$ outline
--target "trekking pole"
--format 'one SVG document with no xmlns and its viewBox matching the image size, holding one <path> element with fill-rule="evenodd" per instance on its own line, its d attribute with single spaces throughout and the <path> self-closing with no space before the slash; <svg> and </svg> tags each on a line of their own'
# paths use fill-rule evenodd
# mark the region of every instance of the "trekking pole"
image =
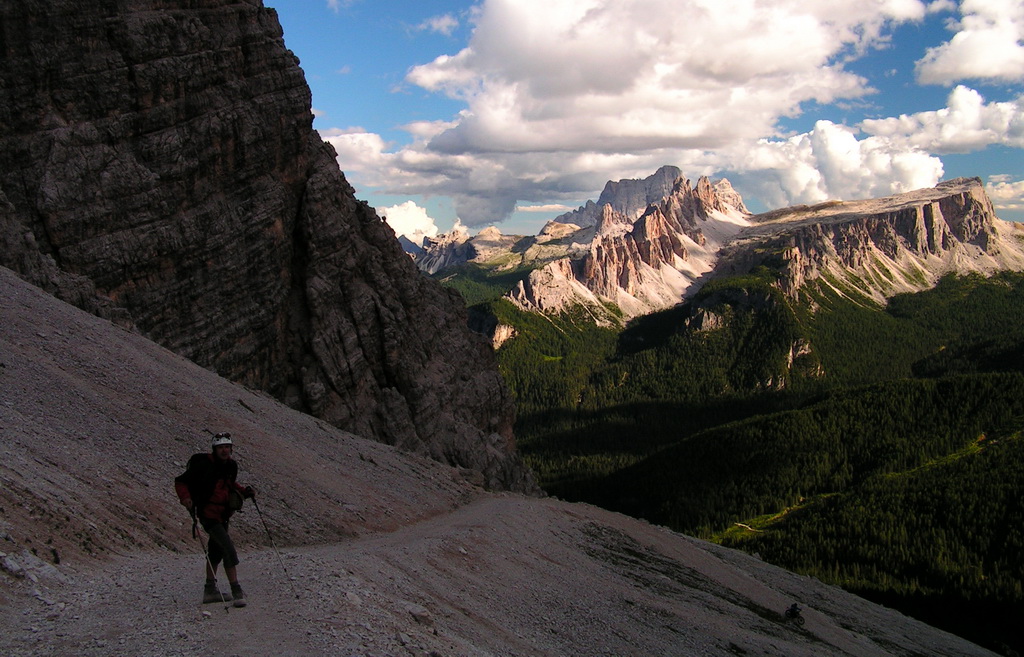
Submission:
<svg viewBox="0 0 1024 657">
<path fill-rule="evenodd" d="M 296 591 L 285 566 L 283 560 L 272 535 L 265 521 L 264 517 L 256 500 L 255 496 L 253 496 L 252 500 L 265 530 L 271 542 L 273 548 L 277 556 L 283 572 L 296 599 L 300 597 Z"/>
<path fill-rule="evenodd" d="M 208 550 L 201 537 L 198 528 L 198 519 L 194 507 L 189 509 L 189 512 L 193 520 L 192 531 L 193 535 L 198 542 L 211 572 L 214 570 L 210 559 Z M 229 607 L 226 597 L 219 587 L 217 587 L 218 592 L 220 595 L 224 604 L 225 613 L 229 613 Z"/>
</svg>

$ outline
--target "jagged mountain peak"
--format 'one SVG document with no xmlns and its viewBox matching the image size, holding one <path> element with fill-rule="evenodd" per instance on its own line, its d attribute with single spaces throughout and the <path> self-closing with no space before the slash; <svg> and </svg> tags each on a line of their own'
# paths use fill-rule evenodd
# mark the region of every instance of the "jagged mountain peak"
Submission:
<svg viewBox="0 0 1024 657">
<path fill-rule="evenodd" d="M 658 203 L 671 192 L 683 174 L 677 166 L 664 165 L 649 177 L 641 179 L 627 179 L 607 182 L 597 202 L 599 208 L 609 204 L 615 211 L 632 218 L 652 204 Z"/>
<path fill-rule="evenodd" d="M 685 177 L 677 176 L 672 182 L 669 192 L 635 216 L 624 214 L 608 203 L 599 206 L 588 248 L 566 255 L 565 262 L 553 262 L 534 272 L 510 293 L 510 298 L 521 308 L 546 312 L 559 312 L 572 305 L 587 307 L 603 323 L 616 322 L 677 304 L 696 281 L 712 267 L 717 250 L 728 237 L 747 224 L 745 206 L 727 182 L 720 188 L 701 176 L 695 189 Z M 611 302 L 619 308 L 621 315 L 611 315 L 602 302 Z M 659 170 L 661 182 L 674 168 L 666 167 Z M 575 285 L 566 284 L 566 277 L 571 271 Z"/>
<path fill-rule="evenodd" d="M 633 220 L 628 216 L 617 211 L 609 204 L 600 205 L 600 211 L 597 217 L 595 225 L 595 232 L 596 236 L 603 239 L 608 237 L 619 236 L 630 230 L 633 224 Z"/>
<path fill-rule="evenodd" d="M 584 227 L 593 226 L 599 218 L 605 205 L 611 206 L 613 210 L 634 220 L 651 204 L 660 202 L 663 198 L 671 193 L 682 173 L 678 167 L 666 165 L 661 167 L 651 176 L 641 179 L 624 179 L 616 181 L 608 181 L 599 196 L 597 202 L 590 201 L 576 210 L 556 217 L 554 221 L 561 223 L 570 223 Z"/>
<path fill-rule="evenodd" d="M 597 203 L 590 202 L 580 210 L 549 221 L 536 237 L 505 236 L 490 228 L 471 238 L 458 231 L 425 243 L 425 253 L 416 259 L 420 269 L 431 274 L 469 262 L 496 269 L 533 268 L 531 272 L 507 296 L 521 308 L 543 312 L 561 312 L 571 306 L 585 307 L 597 323 L 614 323 L 676 304 L 714 264 L 717 250 L 731 235 L 747 224 L 747 211 L 740 197 L 725 179 L 714 183 L 702 175 L 694 186 L 676 167 L 665 166 L 646 179 L 609 182 Z"/>
<path fill-rule="evenodd" d="M 750 214 L 743 201 L 741 196 L 732 186 L 730 182 L 727 178 L 721 178 L 713 184 L 717 195 L 725 204 L 745 214 Z"/>
</svg>

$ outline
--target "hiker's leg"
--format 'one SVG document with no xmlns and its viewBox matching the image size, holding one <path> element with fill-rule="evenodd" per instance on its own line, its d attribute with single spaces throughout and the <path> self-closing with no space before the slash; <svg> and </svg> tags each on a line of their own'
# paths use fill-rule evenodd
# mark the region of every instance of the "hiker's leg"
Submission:
<svg viewBox="0 0 1024 657">
<path fill-rule="evenodd" d="M 218 566 L 223 560 L 226 573 L 229 566 L 233 568 L 239 562 L 234 545 L 227 532 L 227 524 L 214 521 L 203 521 L 203 526 L 209 537 L 209 545 L 207 571 L 208 578 L 212 579 L 215 575 Z"/>
<path fill-rule="evenodd" d="M 216 572 L 219 565 L 223 558 L 224 553 L 221 542 L 214 537 L 218 534 L 216 528 L 220 526 L 218 523 L 212 523 L 208 532 L 210 539 L 208 545 L 208 550 L 207 573 L 209 579 L 215 578 Z"/>
<path fill-rule="evenodd" d="M 235 567 L 239 562 L 236 549 L 228 533 L 228 523 L 212 522 L 204 525 L 210 538 L 210 546 L 211 562 L 215 568 L 223 560 L 225 571 L 230 581 L 236 581 L 234 575 Z"/>
</svg>

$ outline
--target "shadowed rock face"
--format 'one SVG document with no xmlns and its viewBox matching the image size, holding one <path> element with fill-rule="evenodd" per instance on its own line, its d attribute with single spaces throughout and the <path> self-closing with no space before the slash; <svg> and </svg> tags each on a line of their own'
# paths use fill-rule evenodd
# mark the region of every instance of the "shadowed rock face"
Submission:
<svg viewBox="0 0 1024 657">
<path fill-rule="evenodd" d="M 337 167 L 334 150 L 313 131 L 309 91 L 296 58 L 286 49 L 275 12 L 257 1 L 197 0 L 190 2 L 133 1 L 19 0 L 0 6 L 4 48 L 0 68 L 0 263 L 60 298 L 137 330 L 196 362 L 240 383 L 262 390 L 348 430 L 483 472 L 490 486 L 533 490 L 532 479 L 513 452 L 513 409 L 489 347 L 468 331 L 460 300 L 419 275 L 384 222 L 356 196 Z"/>
</svg>

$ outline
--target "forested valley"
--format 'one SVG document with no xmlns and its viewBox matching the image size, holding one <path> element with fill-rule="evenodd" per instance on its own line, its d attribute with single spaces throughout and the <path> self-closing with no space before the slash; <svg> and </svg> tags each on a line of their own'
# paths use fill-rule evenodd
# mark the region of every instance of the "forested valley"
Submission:
<svg viewBox="0 0 1024 657">
<path fill-rule="evenodd" d="M 947 275 L 932 291 L 894 296 L 884 308 L 850 291 L 822 285 L 805 287 L 796 302 L 771 285 L 774 273 L 764 269 L 739 278 L 712 281 L 684 305 L 634 321 L 624 329 L 598 327 L 571 312 L 555 317 L 523 312 L 498 295 L 516 273 L 490 283 L 479 270 L 472 281 L 473 312 L 490 314 L 518 332 L 498 350 L 499 365 L 520 406 L 516 433 L 520 448 L 548 493 L 570 500 L 589 502 L 756 554 L 773 563 L 833 583 L 995 649 L 1024 651 L 1018 623 L 1024 615 L 1024 440 L 1024 274 L 1004 273 L 992 277 Z"/>
</svg>

